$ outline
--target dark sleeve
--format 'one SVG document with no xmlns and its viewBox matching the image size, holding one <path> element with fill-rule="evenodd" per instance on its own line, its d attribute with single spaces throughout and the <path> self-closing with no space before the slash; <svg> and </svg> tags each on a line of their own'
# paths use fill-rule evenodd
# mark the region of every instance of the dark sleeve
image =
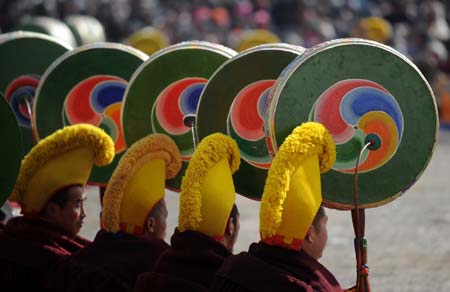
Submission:
<svg viewBox="0 0 450 292">
<path fill-rule="evenodd" d="M 316 292 L 306 283 L 301 281 L 290 275 L 284 270 L 277 267 L 247 253 L 245 252 L 228 258 L 217 273 L 211 286 L 210 291 L 216 292 L 220 291 L 225 292 L 271 292 L 275 291 L 280 292 Z"/>
<path fill-rule="evenodd" d="M 42 281 L 43 274 L 42 270 L 35 269 L 10 261 L 1 258 L 0 263 L 1 268 L 0 279 L 0 291 L 25 291 L 42 292 L 47 291 L 40 283 L 41 279 Z"/>
<path fill-rule="evenodd" d="M 212 292 L 252 292 L 252 291 L 240 286 L 237 284 L 228 279 L 222 277 L 216 276 L 209 291 Z"/>
<path fill-rule="evenodd" d="M 186 292 L 208 292 L 207 288 L 197 283 L 172 276 L 160 273 L 150 272 L 146 272 L 148 273 L 143 273 L 138 276 L 133 292 L 138 292 L 177 292 L 181 291 Z"/>
<path fill-rule="evenodd" d="M 115 292 L 130 291 L 132 289 L 131 285 L 119 277 L 103 269 L 102 269 L 81 264 L 68 257 L 61 260 L 50 269 L 42 282 L 43 286 L 50 291 L 67 292 L 80 292 L 103 291 Z"/>
</svg>

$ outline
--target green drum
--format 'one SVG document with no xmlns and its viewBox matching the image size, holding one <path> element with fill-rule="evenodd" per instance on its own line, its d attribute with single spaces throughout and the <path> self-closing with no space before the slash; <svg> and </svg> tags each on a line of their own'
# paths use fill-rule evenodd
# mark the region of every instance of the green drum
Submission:
<svg viewBox="0 0 450 292">
<path fill-rule="evenodd" d="M 215 132 L 221 132 L 227 134 L 237 141 L 240 150 L 241 160 L 240 168 L 234 175 L 235 189 L 240 194 L 255 199 L 261 199 L 268 170 L 272 160 L 266 145 L 264 129 L 263 127 L 269 93 L 277 78 L 289 63 L 304 52 L 304 48 L 283 44 L 267 44 L 254 47 L 240 53 L 226 62 L 215 72 L 206 85 L 200 98 L 198 107 L 197 126 L 197 132 L 200 139 Z"/>
<path fill-rule="evenodd" d="M 95 18 L 91 16 L 83 15 L 71 15 L 65 18 L 65 22 L 68 26 L 72 32 L 76 40 L 78 46 L 84 45 L 89 43 L 102 42 L 106 41 L 105 31 L 101 23 Z"/>
<path fill-rule="evenodd" d="M 43 34 L 28 32 L 14 32 L 0 35 L 0 76 L 0 90 L 10 105 L 15 114 L 21 130 L 24 155 L 30 150 L 34 143 L 31 118 L 34 96 L 41 77 L 46 69 L 59 57 L 72 48 L 51 37 Z"/>
<path fill-rule="evenodd" d="M 126 93 L 122 115 L 126 145 L 130 145 L 141 138 L 151 133 L 161 133 L 166 134 L 173 138 L 181 152 L 183 160 L 183 166 L 178 176 L 167 182 L 167 187 L 178 191 L 181 185 L 181 180 L 190 158 L 194 150 L 193 139 L 190 128 L 184 125 L 185 115 L 196 114 L 198 100 L 207 81 L 217 68 L 236 53 L 232 50 L 221 45 L 198 41 L 190 41 L 170 46 L 152 55 L 133 75 Z"/>
<path fill-rule="evenodd" d="M 0 155 L 1 159 L 0 168 L 0 205 L 1 207 L 9 196 L 15 184 L 19 170 L 22 157 L 22 150 L 21 135 L 18 123 L 12 110 L 4 98 L 0 98 L 0 125 L 1 123 L 0 132 Z"/>
<path fill-rule="evenodd" d="M 325 203 L 330 207 L 341 209 L 353 209 L 354 175 L 356 160 L 362 147 L 369 141 L 375 141 L 379 149 L 364 152 L 358 168 L 359 204 L 361 208 L 368 208 L 382 205 L 395 199 L 415 183 L 429 162 L 436 142 L 437 132 L 437 108 L 431 88 L 419 70 L 405 57 L 390 47 L 375 42 L 358 39 L 343 39 L 324 43 L 308 51 L 290 65 L 282 74 L 276 84 L 265 121 L 266 134 L 271 151 L 275 153 L 286 137 L 297 125 L 307 121 L 316 121 L 321 123 L 328 129 L 336 144 L 337 156 L 336 162 L 332 170 L 322 176 L 322 190 Z"/>
<path fill-rule="evenodd" d="M 63 55 L 46 71 L 39 85 L 34 106 L 34 121 L 38 136 L 42 138 L 67 125 L 82 123 L 88 123 L 104 129 L 112 138 L 115 143 L 116 157 L 111 165 L 99 168 L 94 167 L 89 181 L 93 184 L 106 185 L 126 147 L 123 135 L 122 126 L 120 117 L 123 97 L 130 78 L 136 69 L 146 60 L 147 56 L 141 52 L 128 46 L 109 43 L 99 43 L 97 44 L 85 45 Z"/>
<path fill-rule="evenodd" d="M 71 46 L 76 46 L 77 44 L 75 37 L 70 28 L 63 22 L 61 20 L 49 17 L 39 16 L 34 17 L 26 17 L 22 19 L 21 23 L 17 28 L 17 30 L 20 30 L 41 33 L 49 35 L 66 43 Z"/>
</svg>

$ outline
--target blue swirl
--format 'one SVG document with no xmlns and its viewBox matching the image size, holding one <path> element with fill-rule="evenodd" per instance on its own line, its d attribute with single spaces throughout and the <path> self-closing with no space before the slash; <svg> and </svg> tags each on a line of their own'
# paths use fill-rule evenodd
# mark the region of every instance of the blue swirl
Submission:
<svg viewBox="0 0 450 292">
<path fill-rule="evenodd" d="M 199 100 L 199 99 L 204 87 L 205 87 L 205 83 L 198 83 L 192 85 L 188 87 L 184 90 L 183 91 L 180 97 L 180 107 L 181 111 L 184 115 L 189 114 L 196 113 Z"/>
<path fill-rule="evenodd" d="M 266 112 L 268 104 L 268 99 L 270 91 L 272 87 L 271 87 L 267 89 L 261 94 L 261 95 L 258 100 L 257 109 L 258 107 L 258 113 L 261 118 L 264 119 L 266 115 Z"/>
<path fill-rule="evenodd" d="M 93 91 L 91 95 L 91 103 L 94 110 L 99 113 L 103 113 L 106 108 L 110 105 L 122 101 L 126 88 L 126 84 L 116 81 L 105 81 L 96 86 Z"/>
<path fill-rule="evenodd" d="M 398 141 L 400 141 L 403 133 L 403 119 L 400 107 L 393 96 L 385 92 L 375 88 L 369 87 L 358 87 L 348 92 L 343 98 L 341 105 L 342 112 L 341 113 L 344 120 L 350 125 L 357 125 L 360 118 L 365 114 L 369 112 L 376 111 L 384 112 L 392 118 L 396 125 L 399 134 Z M 344 110 L 346 109 L 352 109 L 350 110 Z"/>
<path fill-rule="evenodd" d="M 29 118 L 29 117 L 23 115 L 21 111 L 20 110 L 20 106 L 24 104 L 26 104 L 25 103 L 24 99 L 28 100 L 30 104 L 31 108 L 32 106 L 33 98 L 35 94 L 36 88 L 32 86 L 22 86 L 14 91 L 11 96 L 10 103 L 12 108 L 16 115 L 16 117 L 20 125 L 27 127 L 31 127 L 31 122 Z"/>
</svg>

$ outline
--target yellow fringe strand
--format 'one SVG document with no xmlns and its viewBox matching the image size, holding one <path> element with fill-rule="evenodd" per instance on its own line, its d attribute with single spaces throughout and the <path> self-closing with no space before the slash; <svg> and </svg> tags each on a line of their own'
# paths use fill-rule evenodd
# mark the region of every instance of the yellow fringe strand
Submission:
<svg viewBox="0 0 450 292">
<path fill-rule="evenodd" d="M 289 187 L 291 177 L 304 160 L 313 155 L 318 155 L 321 173 L 327 172 L 334 164 L 336 157 L 335 145 L 330 135 L 324 126 L 315 122 L 307 122 L 295 128 L 291 134 L 284 141 L 275 157 L 269 170 L 262 198 L 260 210 L 260 232 L 263 238 L 271 237 L 275 235 L 282 219 L 283 206 Z"/>
<path fill-rule="evenodd" d="M 180 196 L 180 207 L 178 227 L 179 231 L 192 230 L 198 230 L 202 218 L 201 211 L 201 193 L 208 170 L 224 158 L 227 158 L 229 163 L 232 174 L 239 168 L 240 162 L 240 156 L 238 147 L 235 141 L 230 137 L 220 133 L 214 133 L 204 138 L 198 146 L 190 161 L 182 181 Z"/>
</svg>

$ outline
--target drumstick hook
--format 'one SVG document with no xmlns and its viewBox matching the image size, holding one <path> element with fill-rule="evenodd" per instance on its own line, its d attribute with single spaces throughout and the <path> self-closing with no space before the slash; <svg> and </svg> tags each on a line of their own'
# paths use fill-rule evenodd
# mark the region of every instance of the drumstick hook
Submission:
<svg viewBox="0 0 450 292">
<path fill-rule="evenodd" d="M 186 127 L 190 127 L 191 131 L 193 144 L 194 150 L 196 149 L 197 141 L 197 137 L 195 132 L 196 116 L 195 114 L 187 114 L 189 115 L 185 115 L 183 119 L 184 124 Z"/>
<path fill-rule="evenodd" d="M 357 271 L 356 292 L 370 292 L 370 285 L 368 279 L 368 268 L 366 264 L 367 260 L 366 248 L 367 246 L 364 237 L 365 214 L 364 209 L 360 210 L 359 208 L 358 187 L 358 169 L 361 158 L 363 154 L 367 149 L 371 150 L 375 150 L 379 148 L 379 141 L 376 140 L 376 135 L 371 134 L 367 136 L 365 141 L 366 143 L 360 152 L 357 158 L 354 175 L 354 210 L 352 210 L 352 217 L 355 235 L 355 247 L 357 266 Z M 365 279 L 364 282 L 364 288 L 365 289 L 361 290 L 362 280 L 361 278 L 363 275 Z"/>
</svg>

